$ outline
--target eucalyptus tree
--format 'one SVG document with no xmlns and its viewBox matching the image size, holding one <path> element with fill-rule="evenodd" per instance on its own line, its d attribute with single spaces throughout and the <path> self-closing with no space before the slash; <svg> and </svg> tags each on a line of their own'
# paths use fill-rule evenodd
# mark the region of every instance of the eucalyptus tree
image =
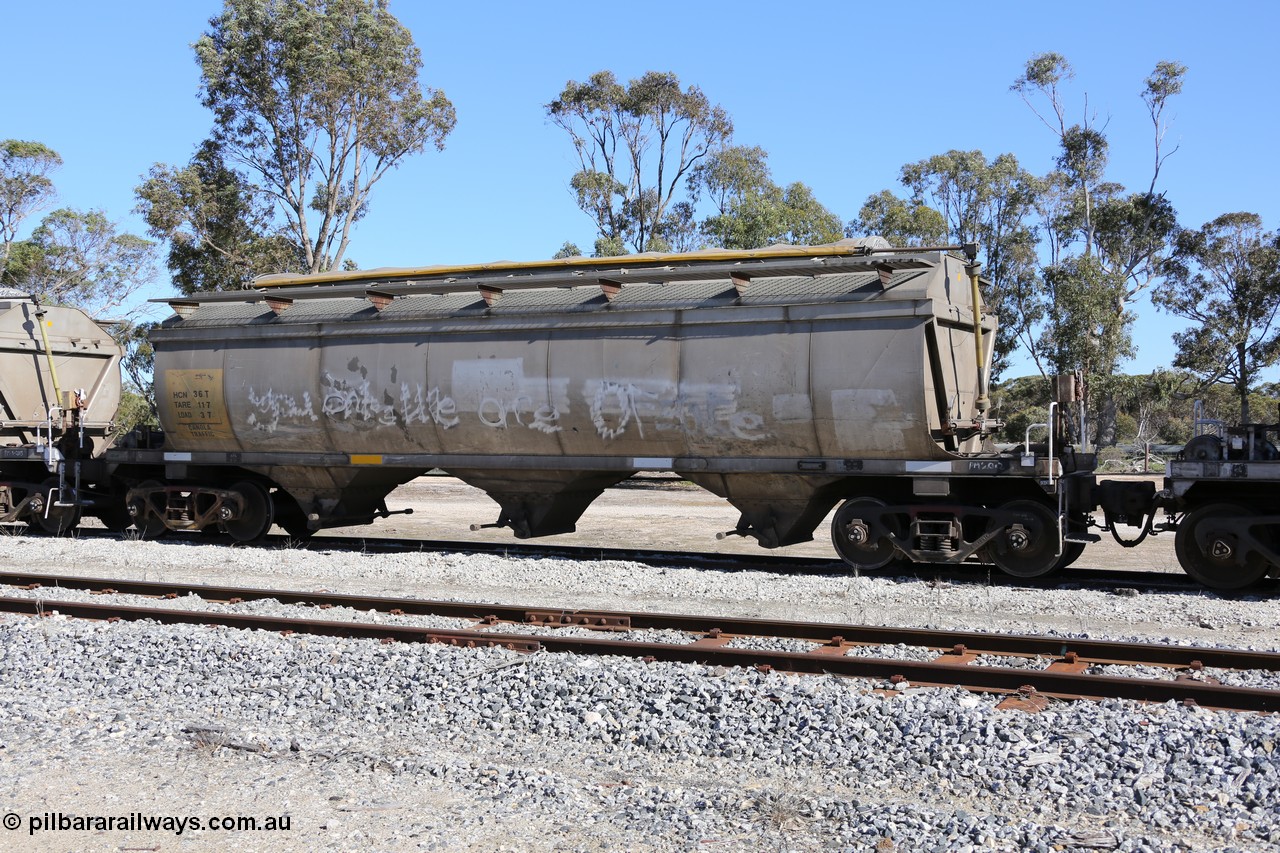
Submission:
<svg viewBox="0 0 1280 853">
<path fill-rule="evenodd" d="M 770 184 L 731 203 L 725 212 L 711 216 L 703 223 L 703 231 L 715 246 L 734 249 L 750 249 L 779 243 L 797 245 L 816 245 L 835 242 L 843 236 L 841 219 L 820 203 L 806 184 L 796 181 L 785 188 Z"/>
<path fill-rule="evenodd" d="M 695 202 L 705 196 L 715 208 L 700 225 L 701 236 L 706 244 L 725 248 L 748 249 L 779 243 L 810 245 L 834 242 L 843 236 L 840 218 L 820 203 L 809 186 L 796 181 L 783 188 L 774 182 L 767 162 L 768 154 L 760 147 L 732 146 L 708 155 L 690 174 L 689 186 Z"/>
<path fill-rule="evenodd" d="M 101 211 L 82 212 L 64 208 L 49 213 L 33 231 L 29 239 L 15 243 L 3 276 L 3 283 L 25 291 L 44 303 L 73 305 L 98 314 L 117 311 L 127 306 L 132 295 L 154 277 L 155 244 L 139 236 L 123 232 Z"/>
<path fill-rule="evenodd" d="M 186 294 L 239 288 L 262 271 L 305 272 L 306 258 L 298 245 L 290 239 L 288 230 L 273 223 L 273 206 L 262 196 L 255 194 L 246 180 L 226 164 L 220 145 L 207 139 L 187 166 L 179 168 L 157 163 L 135 191 L 139 201 L 135 210 L 147 221 L 150 236 L 169 242 L 167 265 L 177 289 Z"/>
<path fill-rule="evenodd" d="M 693 85 L 683 88 L 675 73 L 651 71 L 622 85 L 611 71 L 599 71 L 583 82 L 569 81 L 558 97 L 545 106 L 550 121 L 569 135 L 581 167 L 569 181 L 578 205 L 597 224 L 597 254 L 630 250 L 670 249 L 674 243 L 668 235 L 680 231 L 690 221 L 692 208 L 682 212 L 674 206 L 687 197 L 686 177 L 706 156 L 728 144 L 734 127 L 725 109 L 711 103 L 701 89 Z"/>
<path fill-rule="evenodd" d="M 903 199 L 887 189 L 868 197 L 856 217 L 847 224 L 845 234 L 850 237 L 878 235 L 883 237 L 895 246 L 919 246 L 938 245 L 946 242 L 948 231 L 947 222 L 941 213 L 918 199 Z"/>
<path fill-rule="evenodd" d="M 4 273 L 21 224 L 25 219 L 49 205 L 56 194 L 50 174 L 63 164 L 60 155 L 40 142 L 7 139 L 0 142 L 0 276 Z"/>
<path fill-rule="evenodd" d="M 1037 232 L 1033 220 L 1041 183 L 1023 169 L 1012 154 L 1003 154 L 989 161 L 981 151 L 951 151 L 902 166 L 900 181 L 911 193 L 905 200 L 886 190 L 869 198 L 849 228 L 850 235 L 879 234 L 900 245 L 922 245 L 975 242 L 980 245 L 987 281 L 986 302 L 999 318 L 994 346 L 993 373 L 999 377 L 1020 340 L 1025 341 L 1041 318 L 1035 294 Z"/>
<path fill-rule="evenodd" d="M 1162 192 L 1156 191 L 1163 164 L 1178 149 L 1165 150 L 1168 127 L 1164 114 L 1170 98 L 1180 93 L 1187 67 L 1175 62 L 1160 61 L 1144 82 L 1142 95 L 1153 129 L 1153 162 L 1149 184 L 1143 191 L 1130 193 L 1121 185 L 1105 180 L 1111 145 L 1086 100 L 1082 120 L 1069 124 L 1063 85 L 1074 77 L 1074 69 L 1060 53 L 1033 55 L 1011 87 L 1057 138 L 1058 150 L 1054 160 L 1055 169 L 1044 180 L 1041 209 L 1048 254 L 1046 272 L 1061 282 L 1078 271 L 1084 277 L 1078 284 L 1061 290 L 1062 294 L 1083 294 L 1089 285 L 1105 291 L 1112 306 L 1105 316 L 1098 314 L 1097 293 L 1090 294 L 1084 310 L 1092 315 L 1088 323 L 1067 317 L 1075 306 L 1057 298 L 1058 291 L 1049 290 L 1054 299 L 1045 312 L 1051 323 L 1061 320 L 1079 333 L 1114 342 L 1095 367 L 1108 374 L 1119 365 L 1106 360 L 1123 358 L 1128 347 L 1121 345 L 1131 316 L 1129 308 L 1140 295 L 1157 281 L 1177 226 L 1175 210 Z M 1070 330 L 1065 326 L 1050 330 L 1059 354 L 1081 350 L 1082 341 L 1063 348 L 1063 337 Z M 1052 367 L 1059 372 L 1080 369 L 1081 365 L 1057 363 Z M 1094 258 L 1092 263 L 1066 262 L 1076 256 Z"/>
<path fill-rule="evenodd" d="M 1086 401 L 1098 396 L 1122 362 L 1135 353 L 1131 336 L 1132 304 L 1158 280 L 1177 228 L 1175 208 L 1157 188 L 1161 169 L 1177 148 L 1166 149 L 1167 122 L 1164 114 L 1170 98 L 1180 93 L 1187 68 L 1176 62 L 1160 61 L 1145 81 L 1141 95 L 1153 128 L 1153 156 L 1150 180 L 1144 191 L 1133 192 L 1105 179 L 1111 145 L 1085 97 L 1083 118 L 1070 124 L 1064 86 L 1075 74 L 1064 56 L 1053 52 L 1034 55 L 1011 86 L 1056 138 L 1054 169 L 1044 180 L 1041 208 L 1048 257 L 1042 273 L 1046 285 L 1043 300 L 1036 310 L 1044 319 L 1041 333 L 1026 340 L 1041 371 L 1082 374 Z M 1112 396 L 1102 392 L 1102 405 L 1098 410 L 1098 443 L 1109 444 L 1115 437 L 1116 408 Z"/>
<path fill-rule="evenodd" d="M 1280 334 L 1275 317 L 1280 306 L 1280 236 L 1264 230 L 1261 218 L 1254 213 L 1238 212 L 1221 215 L 1198 229 L 1179 232 L 1173 253 L 1162 269 L 1168 286 L 1153 293 L 1153 302 L 1164 310 L 1193 322 L 1191 327 L 1174 335 L 1178 349 L 1174 364 L 1195 373 L 1205 385 L 1220 383 L 1232 388 L 1239 400 L 1241 424 L 1250 422 L 1249 395 L 1257 388 L 1260 372 L 1280 359 Z"/>
<path fill-rule="evenodd" d="M 420 85 L 421 55 L 408 30 L 389 12 L 387 0 L 228 0 L 194 47 L 202 78 L 201 101 L 214 114 L 213 140 L 244 173 L 253 192 L 271 199 L 286 221 L 284 226 L 310 273 L 340 266 L 347 251 L 353 225 L 367 212 L 374 185 L 407 158 L 432 146 L 440 150 L 456 122 L 455 108 L 442 91 Z"/>
</svg>

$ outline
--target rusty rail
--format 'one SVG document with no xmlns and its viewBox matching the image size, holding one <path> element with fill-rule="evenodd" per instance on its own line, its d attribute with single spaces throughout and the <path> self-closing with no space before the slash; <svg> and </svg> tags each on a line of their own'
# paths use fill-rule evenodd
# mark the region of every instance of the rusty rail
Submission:
<svg viewBox="0 0 1280 853">
<path fill-rule="evenodd" d="M 358 610 L 537 624 L 553 627 L 572 625 L 667 630 L 736 636 L 781 637 L 826 643 L 839 636 L 846 644 L 920 646 L 942 650 L 963 646 L 968 652 L 1010 655 L 1061 657 L 1072 655 L 1091 663 L 1145 664 L 1189 668 L 1199 665 L 1233 669 L 1280 671 L 1280 654 L 1208 647 L 1061 638 L 1052 636 L 937 630 L 834 623 L 787 621 L 711 615 L 569 609 L 273 589 L 9 572 L 0 572 L 0 585 L 104 591 L 159 598 L 195 595 L 205 600 L 222 602 L 273 599 L 283 604 L 322 607 L 347 607 Z"/>
<path fill-rule="evenodd" d="M 644 643 L 549 633 L 533 636 L 485 630 L 445 630 L 408 626 L 126 606 L 0 597 L 0 611 L 30 614 L 58 613 L 88 619 L 154 620 L 173 624 L 201 624 L 392 641 L 444 643 L 457 646 L 497 646 L 525 652 L 542 651 L 599 655 L 610 654 L 679 662 L 767 668 L 795 672 L 905 681 L 913 685 L 958 686 L 980 691 L 1085 699 L 1117 698 L 1160 702 L 1172 700 L 1234 710 L 1269 711 L 1280 709 L 1280 690 L 1232 687 L 1192 679 L 1160 680 L 1086 675 L 1083 670 L 1089 662 L 1138 663 L 1193 670 L 1204 667 L 1280 671 L 1280 654 L 1222 649 L 1050 638 L 1034 636 L 954 632 L 668 614 L 563 610 L 497 606 L 490 604 L 182 585 L 166 583 L 58 577 L 78 584 L 78 588 L 142 595 L 170 596 L 193 592 L 214 600 L 273 598 L 283 603 L 340 606 L 474 619 L 491 624 L 500 621 L 538 624 L 550 628 L 571 625 L 616 629 L 658 628 L 688 632 L 702 638 L 692 643 Z M 942 652 L 929 663 L 845 655 L 855 645 L 896 643 L 930 647 Z M 781 652 L 725 647 L 733 636 L 792 637 L 814 642 L 810 652 Z M 1049 657 L 1054 662 L 1045 670 L 971 665 L 977 653 Z M 54 576 L 26 575 L 32 584 L 55 580 Z"/>
</svg>

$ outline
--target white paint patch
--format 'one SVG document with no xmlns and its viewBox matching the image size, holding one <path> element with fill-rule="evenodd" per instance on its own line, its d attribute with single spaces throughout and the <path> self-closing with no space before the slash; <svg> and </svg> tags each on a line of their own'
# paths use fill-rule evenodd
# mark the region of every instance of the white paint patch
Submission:
<svg viewBox="0 0 1280 853">
<path fill-rule="evenodd" d="M 166 462 L 190 462 L 192 459 L 192 454 L 188 452 L 165 452 L 163 457 Z"/>
<path fill-rule="evenodd" d="M 507 359 L 483 359 L 454 362 L 452 366 L 452 387 L 453 397 L 461 411 L 475 413 L 480 424 L 491 429 L 505 429 L 511 426 L 521 426 L 548 434 L 562 431 L 559 421 L 563 412 L 568 412 L 567 400 L 558 404 L 548 398 L 547 381 L 540 377 L 530 378 L 525 376 L 523 358 Z M 557 385 L 567 384 L 561 380 Z"/>
<path fill-rule="evenodd" d="M 632 459 L 632 467 L 639 469 L 644 469 L 649 468 L 666 470 L 673 466 L 673 458 L 669 457 L 636 457 Z"/>
<path fill-rule="evenodd" d="M 903 411 L 897 400 L 893 389 L 844 389 L 831 391 L 831 398 L 835 432 L 846 452 L 857 453 L 868 451 L 887 452 L 899 452 L 906 449 L 906 432 L 914 428 L 914 420 Z"/>
<path fill-rule="evenodd" d="M 772 401 L 773 417 L 778 423 L 808 423 L 812 421 L 812 402 L 809 394 L 780 394 L 774 396 Z"/>
<path fill-rule="evenodd" d="M 950 462 L 928 462 L 908 461 L 904 464 L 906 473 L 952 473 L 952 466 Z"/>
<path fill-rule="evenodd" d="M 522 358 L 502 359 L 490 359 L 464 360 L 455 361 L 452 366 L 452 395 L 461 410 L 480 412 L 486 400 L 512 400 L 524 393 L 524 370 Z"/>
</svg>

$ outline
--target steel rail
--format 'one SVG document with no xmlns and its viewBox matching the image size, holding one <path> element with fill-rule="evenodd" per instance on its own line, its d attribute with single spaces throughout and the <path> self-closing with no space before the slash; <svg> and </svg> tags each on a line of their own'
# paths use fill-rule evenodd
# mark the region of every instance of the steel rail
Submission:
<svg viewBox="0 0 1280 853">
<path fill-rule="evenodd" d="M 0 572 L 0 584 L 19 587 L 66 588 L 163 598 L 195 595 L 206 600 L 227 602 L 272 599 L 288 605 L 347 607 L 358 610 L 411 615 L 429 615 L 556 627 L 575 625 L 587 627 L 671 630 L 718 636 L 783 637 L 823 643 L 870 645 L 904 645 L 977 654 L 986 653 L 1075 659 L 1092 663 L 1150 664 L 1155 666 L 1197 668 L 1202 666 L 1280 672 L 1280 653 L 1208 647 L 1064 638 L 1050 636 L 908 628 L 840 623 L 808 622 L 711 615 L 544 607 L 273 589 L 8 572 Z"/>
<path fill-rule="evenodd" d="M 1226 686 L 1190 680 L 1165 681 L 1084 675 L 1076 673 L 965 665 L 942 662 L 927 663 L 816 653 L 779 652 L 729 648 L 720 645 L 651 643 L 575 637 L 511 635 L 484 631 L 461 631 L 199 611 L 133 607 L 1 597 L 0 611 L 39 614 L 58 613 L 79 618 L 106 620 L 151 620 L 171 624 L 197 624 L 346 637 L 376 638 L 385 641 L 444 643 L 456 646 L 498 646 L 525 652 L 542 651 L 596 655 L 611 655 L 694 664 L 768 668 L 791 672 L 865 678 L 906 678 L 912 685 L 960 687 L 984 692 L 1015 693 L 1031 690 L 1041 695 L 1070 699 L 1097 699 L 1116 698 L 1152 702 L 1179 701 L 1220 709 L 1269 712 L 1280 709 L 1280 691 Z"/>
</svg>

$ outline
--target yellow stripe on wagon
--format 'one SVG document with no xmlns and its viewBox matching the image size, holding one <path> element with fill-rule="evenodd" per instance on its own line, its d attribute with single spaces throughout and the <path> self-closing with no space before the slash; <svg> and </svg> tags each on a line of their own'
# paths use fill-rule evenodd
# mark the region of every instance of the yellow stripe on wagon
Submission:
<svg viewBox="0 0 1280 853">
<path fill-rule="evenodd" d="M 383 464 L 383 456 L 370 454 L 350 454 L 349 457 L 350 464 L 355 465 L 379 465 Z"/>
</svg>

